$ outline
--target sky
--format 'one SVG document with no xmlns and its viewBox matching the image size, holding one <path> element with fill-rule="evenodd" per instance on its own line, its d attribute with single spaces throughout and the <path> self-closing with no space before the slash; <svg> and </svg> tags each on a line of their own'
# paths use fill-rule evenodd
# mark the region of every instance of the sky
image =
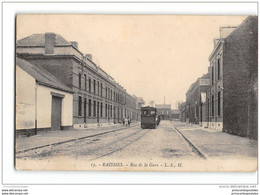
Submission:
<svg viewBox="0 0 260 195">
<path fill-rule="evenodd" d="M 152 100 L 157 104 L 163 104 L 165 96 L 165 104 L 171 104 L 174 109 L 176 101 L 185 101 L 185 95 L 190 85 L 203 75 L 207 73 L 209 64 L 208 58 L 214 48 L 213 39 L 219 37 L 219 30 L 220 26 L 237 26 L 242 23 L 246 16 L 211 16 L 165 15 L 17 15 L 17 22 L 16 36 L 17 40 L 34 34 L 52 32 L 59 34 L 68 41 L 77 41 L 79 49 L 83 54 L 92 54 L 94 62 L 109 74 L 126 89 L 128 93 L 144 99 L 147 105 Z"/>
</svg>

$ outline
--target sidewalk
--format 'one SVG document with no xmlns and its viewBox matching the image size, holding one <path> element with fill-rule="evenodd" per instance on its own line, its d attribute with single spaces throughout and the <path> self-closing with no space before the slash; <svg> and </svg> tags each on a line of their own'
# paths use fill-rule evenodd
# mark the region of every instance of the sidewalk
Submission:
<svg viewBox="0 0 260 195">
<path fill-rule="evenodd" d="M 125 129 L 129 127 L 126 127 L 122 126 L 122 124 L 115 124 L 111 125 L 106 125 L 94 127 L 90 129 L 62 130 L 50 131 L 52 130 L 46 131 L 41 131 L 36 135 L 28 137 L 17 137 L 16 140 L 16 152 L 27 150 L 33 148 L 37 148 L 48 145 L 64 142 L 75 139 L 78 139 L 84 137 L 91 136 L 115 130 L 121 129 Z M 130 128 L 131 127 L 140 125 L 139 122 L 135 122 L 131 124 Z"/>
<path fill-rule="evenodd" d="M 199 125 L 192 125 L 185 123 L 177 121 L 173 121 L 172 124 L 187 138 L 195 145 L 195 147 L 199 149 L 201 153 L 203 153 L 207 158 L 211 158 L 220 156 L 224 158 L 251 158 L 249 157 L 256 158 L 257 156 L 257 140 L 252 140 L 246 137 L 242 137 L 234 135 L 229 134 L 224 132 L 212 129 L 200 127 Z"/>
</svg>

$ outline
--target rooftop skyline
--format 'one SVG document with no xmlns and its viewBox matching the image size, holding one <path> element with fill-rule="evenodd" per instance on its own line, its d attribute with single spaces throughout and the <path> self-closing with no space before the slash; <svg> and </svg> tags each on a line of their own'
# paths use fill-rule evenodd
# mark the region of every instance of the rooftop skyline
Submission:
<svg viewBox="0 0 260 195">
<path fill-rule="evenodd" d="M 123 86 L 129 94 L 143 97 L 147 105 L 153 99 L 156 105 L 164 103 L 164 95 L 166 98 L 165 103 L 174 105 L 176 101 L 185 101 L 185 95 L 191 84 L 206 73 L 209 65 L 208 59 L 214 47 L 213 39 L 219 37 L 219 28 L 222 26 L 238 26 L 247 16 L 185 16 L 163 15 L 20 15 L 17 18 L 17 40 L 24 38 L 33 34 L 43 34 L 47 32 L 53 32 L 60 35 L 68 41 L 77 41 L 79 50 L 85 54 L 92 54 L 94 62 L 114 78 L 116 82 Z"/>
</svg>

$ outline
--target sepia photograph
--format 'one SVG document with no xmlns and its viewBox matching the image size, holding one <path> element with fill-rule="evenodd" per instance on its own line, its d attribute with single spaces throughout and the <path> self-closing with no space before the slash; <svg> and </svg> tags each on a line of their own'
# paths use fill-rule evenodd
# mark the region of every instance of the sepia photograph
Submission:
<svg viewBox="0 0 260 195">
<path fill-rule="evenodd" d="M 15 148 L 14 157 L 16 170 L 31 171 L 39 170 L 66 171 L 149 171 L 174 172 L 256 172 L 258 167 L 258 15 L 152 15 L 63 14 L 16 14 L 15 66 Z"/>
</svg>

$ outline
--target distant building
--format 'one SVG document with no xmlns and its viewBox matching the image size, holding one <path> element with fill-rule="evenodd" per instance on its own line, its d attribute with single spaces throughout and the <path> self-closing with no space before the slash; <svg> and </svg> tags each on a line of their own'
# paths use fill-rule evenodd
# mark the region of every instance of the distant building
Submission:
<svg viewBox="0 0 260 195">
<path fill-rule="evenodd" d="M 78 42 L 69 42 L 59 35 L 54 33 L 47 33 L 45 34 L 34 34 L 17 41 L 16 49 L 17 55 L 21 58 L 25 59 L 31 63 L 40 66 L 52 74 L 72 89 L 74 93 L 73 98 L 73 124 L 74 128 L 81 128 L 92 124 L 95 125 L 105 123 L 120 123 L 124 117 L 129 117 L 133 120 L 137 119 L 136 99 L 126 92 L 126 90 L 119 84 L 107 73 L 98 66 L 92 59 L 92 55 L 88 54 L 84 55 L 78 48 Z"/>
<path fill-rule="evenodd" d="M 257 85 L 258 71 L 258 16 L 249 16 L 245 21 L 236 28 L 224 27 L 220 28 L 220 38 L 215 40 L 214 39 L 215 46 L 209 58 L 210 64 L 209 70 L 210 78 L 210 88 L 207 94 L 208 109 L 209 111 L 208 117 L 209 127 L 225 131 L 226 132 L 242 136 L 248 136 L 256 139 L 257 135 L 258 109 L 257 111 L 258 100 L 257 95 L 258 89 Z"/>
<path fill-rule="evenodd" d="M 171 112 L 171 118 L 170 116 L 171 120 L 180 120 L 180 110 L 176 109 L 172 109 Z"/>
<path fill-rule="evenodd" d="M 205 126 L 207 122 L 207 111 L 205 103 L 206 103 L 206 93 L 210 85 L 210 83 L 209 74 L 206 74 L 201 77 L 197 79 L 197 81 L 192 84 L 186 93 L 186 101 L 185 105 L 182 106 L 182 112 L 184 111 L 183 109 L 185 109 L 185 114 L 181 114 L 185 116 L 185 121 L 189 123 L 198 124 Z"/>
<path fill-rule="evenodd" d="M 180 104 L 180 109 L 179 107 L 180 111 L 180 118 L 181 122 L 186 122 L 186 102 L 184 102 Z"/>
<path fill-rule="evenodd" d="M 141 121 L 141 109 L 144 105 L 145 103 L 143 99 L 144 98 L 138 97 L 136 97 L 137 101 L 137 112 L 138 110 L 137 115 L 137 121 Z"/>
<path fill-rule="evenodd" d="M 158 113 L 161 117 L 161 120 L 170 120 L 171 118 L 171 104 L 155 104 L 155 108 L 156 108 Z"/>
<path fill-rule="evenodd" d="M 67 129 L 72 127 L 73 123 L 72 109 L 73 101 L 73 92 L 71 88 L 67 86 L 62 82 L 54 76 L 42 68 L 38 66 L 32 64 L 20 58 L 16 58 L 16 132 L 19 134 L 36 134 L 40 130 L 46 130 L 50 129 L 55 130 Z"/>
</svg>

